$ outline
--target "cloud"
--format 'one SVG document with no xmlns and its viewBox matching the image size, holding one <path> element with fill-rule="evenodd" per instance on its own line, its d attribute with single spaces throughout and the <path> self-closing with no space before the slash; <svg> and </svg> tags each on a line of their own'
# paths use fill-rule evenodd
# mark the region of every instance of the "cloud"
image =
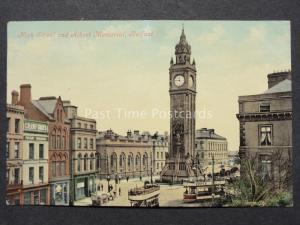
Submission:
<svg viewBox="0 0 300 225">
<path fill-rule="evenodd" d="M 250 41 L 260 41 L 264 40 L 266 33 L 266 31 L 264 27 L 260 26 L 254 26 L 256 27 L 251 27 L 249 30 L 249 36 L 248 36 Z"/>
<path fill-rule="evenodd" d="M 224 35 L 225 31 L 223 26 L 219 25 L 214 27 L 213 27 L 211 31 L 206 33 L 204 33 L 200 35 L 198 40 L 202 43 L 213 44 L 221 39 Z"/>
</svg>

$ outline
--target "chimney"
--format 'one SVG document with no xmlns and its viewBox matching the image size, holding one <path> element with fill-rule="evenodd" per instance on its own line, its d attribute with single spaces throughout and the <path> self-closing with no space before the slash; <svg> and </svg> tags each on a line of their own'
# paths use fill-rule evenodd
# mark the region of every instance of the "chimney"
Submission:
<svg viewBox="0 0 300 225">
<path fill-rule="evenodd" d="M 17 91 L 13 90 L 11 94 L 12 100 L 11 98 L 11 103 L 12 105 L 16 105 L 18 103 L 19 99 L 19 93 Z"/>
<path fill-rule="evenodd" d="M 127 137 L 129 137 L 130 138 L 132 134 L 131 130 L 128 130 L 127 133 Z"/>
<path fill-rule="evenodd" d="M 139 136 L 139 130 L 134 130 L 134 134 L 135 136 Z"/>
<path fill-rule="evenodd" d="M 29 84 L 22 84 L 20 87 L 20 103 L 23 107 L 24 106 L 31 102 L 31 85 Z"/>
<path fill-rule="evenodd" d="M 291 71 L 289 70 L 287 71 L 275 72 L 270 74 L 269 73 L 267 77 L 268 79 L 268 89 L 269 89 L 276 85 L 282 81 L 286 79 L 292 80 L 291 79 Z"/>
</svg>

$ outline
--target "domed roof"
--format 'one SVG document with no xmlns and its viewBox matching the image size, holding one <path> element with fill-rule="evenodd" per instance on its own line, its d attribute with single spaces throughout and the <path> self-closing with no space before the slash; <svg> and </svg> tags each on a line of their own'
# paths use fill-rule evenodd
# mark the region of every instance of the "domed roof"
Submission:
<svg viewBox="0 0 300 225">
<path fill-rule="evenodd" d="M 181 34 L 179 43 L 178 43 L 175 48 L 175 52 L 176 56 L 178 54 L 191 54 L 191 47 L 188 43 L 186 39 L 185 33 L 184 32 L 184 28 L 182 28 L 182 32 Z"/>
</svg>

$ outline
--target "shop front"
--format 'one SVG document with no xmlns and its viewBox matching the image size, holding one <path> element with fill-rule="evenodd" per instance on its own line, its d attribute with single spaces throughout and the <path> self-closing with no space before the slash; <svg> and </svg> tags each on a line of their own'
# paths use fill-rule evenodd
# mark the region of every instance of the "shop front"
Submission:
<svg viewBox="0 0 300 225">
<path fill-rule="evenodd" d="M 7 185 L 6 200 L 6 204 L 9 205 L 20 205 L 21 203 L 21 191 L 22 185 Z"/>
<path fill-rule="evenodd" d="M 75 177 L 75 200 L 77 200 L 90 196 L 92 192 L 93 193 L 96 192 L 96 186 L 95 179 L 95 175 L 93 174 L 94 175 L 89 175 L 79 176 Z"/>
<path fill-rule="evenodd" d="M 69 181 L 63 181 L 59 182 L 51 183 L 51 205 L 69 205 Z"/>
<path fill-rule="evenodd" d="M 29 188 L 23 189 L 22 197 L 23 199 L 23 205 L 48 205 L 50 204 L 49 197 L 49 186 L 42 186 L 44 187 L 39 187 Z"/>
</svg>

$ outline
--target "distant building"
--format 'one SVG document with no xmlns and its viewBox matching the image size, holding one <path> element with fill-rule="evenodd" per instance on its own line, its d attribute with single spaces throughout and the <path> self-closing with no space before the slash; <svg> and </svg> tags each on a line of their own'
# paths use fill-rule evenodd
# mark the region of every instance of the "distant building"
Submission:
<svg viewBox="0 0 300 225">
<path fill-rule="evenodd" d="M 99 132 L 97 136 L 97 151 L 100 163 L 101 178 L 117 178 L 115 177 L 123 178 L 127 178 L 150 176 L 152 167 L 152 142 L 149 133 L 140 134 L 138 130 L 134 131 L 135 132 L 128 131 L 126 136 L 121 136 L 115 133 L 111 130 L 108 130 L 104 132 Z"/>
<path fill-rule="evenodd" d="M 244 96 L 239 96 L 239 114 L 236 114 L 240 124 L 240 144 L 239 153 L 241 160 L 254 158 L 255 160 L 257 169 L 264 178 L 268 178 L 273 180 L 275 184 L 279 184 L 284 179 L 288 179 L 289 184 L 291 181 L 289 175 L 291 171 L 292 155 L 292 100 L 291 77 L 291 71 L 274 73 L 268 75 L 268 90 L 260 94 Z M 245 171 L 242 167 L 241 176 Z"/>
<path fill-rule="evenodd" d="M 214 129 L 211 129 L 203 128 L 196 131 L 195 145 L 196 149 L 196 155 L 198 154 L 200 165 L 206 166 L 212 164 L 212 160 L 214 156 L 214 160 L 215 164 L 225 165 L 228 161 L 227 139 L 215 133 Z"/>
<path fill-rule="evenodd" d="M 240 163 L 239 152 L 237 151 L 228 151 L 228 163 L 230 166 L 239 165 Z"/>
<path fill-rule="evenodd" d="M 17 105 L 18 97 L 19 93 L 13 90 L 11 104 L 7 104 L 7 130 L 6 157 L 6 183 L 7 191 L 6 193 L 7 203 L 11 205 L 17 205 L 22 204 L 21 192 L 22 190 L 22 168 L 23 160 L 22 162 L 23 146 L 23 136 L 24 114 L 24 107 Z"/>
<path fill-rule="evenodd" d="M 22 195 L 24 196 L 23 205 L 50 205 L 50 189 L 48 183 L 49 178 L 48 177 L 48 122 L 43 122 L 25 119 L 24 122 L 24 129 L 23 152 L 22 156 L 23 164 L 22 174 L 23 180 L 23 184 Z"/>
<path fill-rule="evenodd" d="M 168 134 L 162 135 L 154 134 L 151 139 L 152 139 L 153 147 L 153 157 L 152 155 L 153 163 L 153 174 L 156 175 L 160 175 L 160 173 L 164 167 L 165 166 L 166 156 L 167 152 L 168 154 Z"/>
<path fill-rule="evenodd" d="M 70 121 L 70 125 L 71 155 L 72 159 L 71 166 L 72 186 L 70 193 L 71 201 L 77 200 L 88 196 L 92 193 L 96 192 L 96 179 L 97 173 L 99 168 L 97 166 L 99 162 L 96 159 L 96 121 L 92 119 L 81 117 L 77 115 L 77 107 L 73 105 L 72 106 L 70 101 L 64 101 L 64 108 L 66 112 L 67 117 Z"/>
</svg>

